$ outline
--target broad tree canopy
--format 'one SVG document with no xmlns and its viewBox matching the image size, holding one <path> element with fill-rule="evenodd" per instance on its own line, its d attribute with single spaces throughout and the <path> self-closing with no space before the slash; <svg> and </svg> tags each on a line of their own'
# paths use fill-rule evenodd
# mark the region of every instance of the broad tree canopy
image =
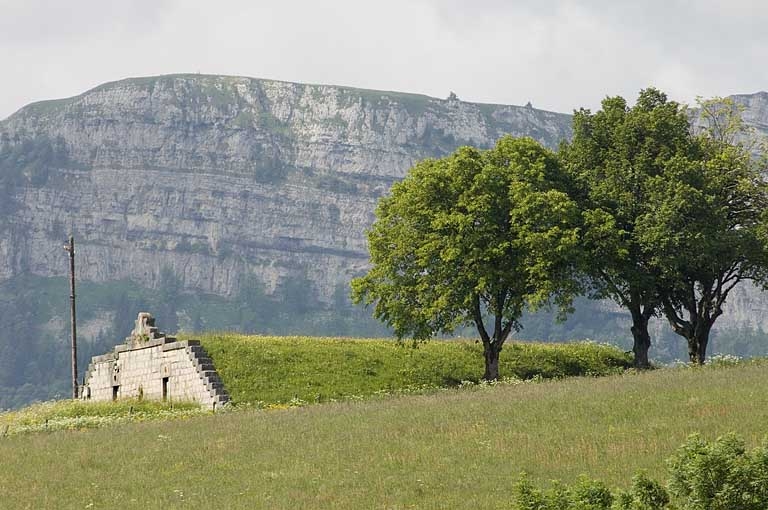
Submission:
<svg viewBox="0 0 768 510">
<path fill-rule="evenodd" d="M 678 157 L 670 161 L 663 174 L 654 178 L 649 185 L 647 213 L 640 219 L 641 242 L 661 275 L 662 300 L 664 313 L 675 332 L 687 339 L 690 361 L 704 363 L 711 328 L 723 312 L 723 307 L 732 289 L 740 282 L 748 279 L 763 285 L 768 278 L 768 256 L 765 233 L 768 217 L 768 187 L 762 174 L 760 160 L 755 158 L 750 146 L 743 144 L 733 137 L 736 120 L 719 117 L 713 127 L 695 137 L 696 151 L 688 157 Z M 704 108 L 712 107 L 712 103 L 705 103 Z"/>
<path fill-rule="evenodd" d="M 649 319 L 657 313 L 660 307 L 658 268 L 651 263 L 651 256 L 639 240 L 638 221 L 647 212 L 650 181 L 664 173 L 667 163 L 677 156 L 689 156 L 694 149 L 686 109 L 654 88 L 642 90 L 635 105 L 630 107 L 622 97 L 608 97 L 602 103 L 602 109 L 595 113 L 582 109 L 574 113 L 574 135 L 572 141 L 563 145 L 559 153 L 565 168 L 578 185 L 572 194 L 582 211 L 584 224 L 582 248 L 585 255 L 582 267 L 591 284 L 591 298 L 610 298 L 631 313 L 634 343 L 635 366 L 648 367 L 648 351 L 651 341 L 648 329 Z"/>
<path fill-rule="evenodd" d="M 393 186 L 391 195 L 381 200 L 376 211 L 376 221 L 368 233 L 372 267 L 368 274 L 352 281 L 354 301 L 375 305 L 374 316 L 388 324 L 400 338 L 410 336 L 420 341 L 439 333 L 450 333 L 460 326 L 475 325 L 484 346 L 486 379 L 497 379 L 499 354 L 512 329 L 519 328 L 519 319 L 525 307 L 537 307 L 551 300 L 566 309 L 577 285 L 571 278 L 574 251 L 578 243 L 578 210 L 565 191 L 569 187 L 554 154 L 532 139 L 505 137 L 492 149 L 484 151 L 464 146 L 446 158 L 425 160 L 413 167 L 403 181 Z"/>
</svg>

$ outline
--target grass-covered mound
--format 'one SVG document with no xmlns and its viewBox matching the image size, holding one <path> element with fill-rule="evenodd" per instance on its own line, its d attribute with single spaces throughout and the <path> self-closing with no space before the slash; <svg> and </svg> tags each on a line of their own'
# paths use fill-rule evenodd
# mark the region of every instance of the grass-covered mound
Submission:
<svg viewBox="0 0 768 510">
<path fill-rule="evenodd" d="M 319 402 L 340 398 L 363 397 L 382 392 L 394 393 L 433 388 L 458 386 L 464 381 L 478 382 L 483 370 L 482 346 L 472 341 L 433 341 L 413 346 L 409 343 L 398 343 L 391 340 L 374 340 L 327 338 L 246 336 L 233 334 L 211 334 L 200 339 L 211 357 L 234 403 L 259 403 L 266 404 L 287 403 L 292 401 Z M 593 343 L 546 344 L 535 343 L 508 343 L 500 355 L 501 378 L 529 379 L 534 377 L 551 378 L 585 375 L 605 375 L 619 372 L 630 366 L 631 358 L 617 348 Z"/>
<path fill-rule="evenodd" d="M 758 446 L 768 431 L 768 393 L 764 389 L 768 364 L 752 363 L 729 367 L 677 368 L 596 378 L 580 378 L 435 391 L 425 395 L 324 404 L 271 412 L 252 410 L 167 421 L 151 421 L 96 430 L 19 435 L 0 439 L 2 465 L 0 508 L 68 509 L 73 508 L 182 508 L 357 509 L 366 508 L 473 509 L 513 509 L 514 488 L 524 470 L 535 487 L 546 488 L 552 478 L 571 483 L 582 473 L 604 481 L 608 487 L 629 488 L 631 477 L 640 469 L 659 481 L 670 477 L 664 461 L 695 431 L 709 441 L 732 431 L 744 438 L 748 449 Z"/>
</svg>

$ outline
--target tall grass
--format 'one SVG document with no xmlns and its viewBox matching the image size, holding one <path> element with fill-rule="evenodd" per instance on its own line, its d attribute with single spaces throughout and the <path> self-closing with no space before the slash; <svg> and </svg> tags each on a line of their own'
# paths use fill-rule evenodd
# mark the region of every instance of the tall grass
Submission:
<svg viewBox="0 0 768 510">
<path fill-rule="evenodd" d="M 554 478 L 571 481 L 581 473 L 605 480 L 611 487 L 626 484 L 638 469 L 645 469 L 658 478 L 664 478 L 663 461 L 694 431 L 711 439 L 733 430 L 755 446 L 768 430 L 768 393 L 764 389 L 768 366 L 761 362 L 734 366 L 669 369 L 596 378 L 583 378 L 439 391 L 433 394 L 318 405 L 273 412 L 253 411 L 190 418 L 184 421 L 148 422 L 89 431 L 26 435 L 0 439 L 0 506 L 7 508 L 297 508 L 308 509 L 411 508 L 492 509 L 511 508 L 511 490 L 521 471 L 527 471 L 537 485 Z"/>
</svg>

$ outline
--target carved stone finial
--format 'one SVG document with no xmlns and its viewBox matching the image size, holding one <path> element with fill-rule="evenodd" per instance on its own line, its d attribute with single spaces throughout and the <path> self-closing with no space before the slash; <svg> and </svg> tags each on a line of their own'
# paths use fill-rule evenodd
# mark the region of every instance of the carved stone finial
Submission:
<svg viewBox="0 0 768 510">
<path fill-rule="evenodd" d="M 140 312 L 135 323 L 135 327 L 131 334 L 132 336 L 136 336 L 149 335 L 149 328 L 154 327 L 155 321 L 154 317 L 150 313 L 146 312 Z"/>
<path fill-rule="evenodd" d="M 146 346 L 147 342 L 155 340 L 159 340 L 163 343 L 176 341 L 175 337 L 166 335 L 165 333 L 159 331 L 159 328 L 155 326 L 155 319 L 149 312 L 140 312 L 135 323 L 135 326 L 131 333 L 126 339 L 125 343 L 130 349 L 137 348 L 141 348 Z"/>
<path fill-rule="evenodd" d="M 135 323 L 135 326 L 128 339 L 130 344 L 136 345 L 151 340 L 159 338 L 161 336 L 155 326 L 155 319 L 149 312 L 140 312 Z"/>
</svg>

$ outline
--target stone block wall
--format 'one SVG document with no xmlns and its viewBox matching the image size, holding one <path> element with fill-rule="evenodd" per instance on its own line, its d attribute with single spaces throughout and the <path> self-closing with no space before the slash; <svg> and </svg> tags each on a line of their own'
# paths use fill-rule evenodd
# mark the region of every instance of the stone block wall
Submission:
<svg viewBox="0 0 768 510">
<path fill-rule="evenodd" d="M 80 393 L 81 398 L 102 401 L 116 400 L 120 398 L 137 397 L 174 402 L 196 402 L 210 409 L 214 409 L 228 402 L 229 397 L 210 359 L 198 340 L 179 341 L 159 333 L 150 314 L 141 312 L 137 321 L 137 325 L 125 344 L 117 345 L 112 353 L 93 357 L 86 372 L 84 383 Z"/>
</svg>

